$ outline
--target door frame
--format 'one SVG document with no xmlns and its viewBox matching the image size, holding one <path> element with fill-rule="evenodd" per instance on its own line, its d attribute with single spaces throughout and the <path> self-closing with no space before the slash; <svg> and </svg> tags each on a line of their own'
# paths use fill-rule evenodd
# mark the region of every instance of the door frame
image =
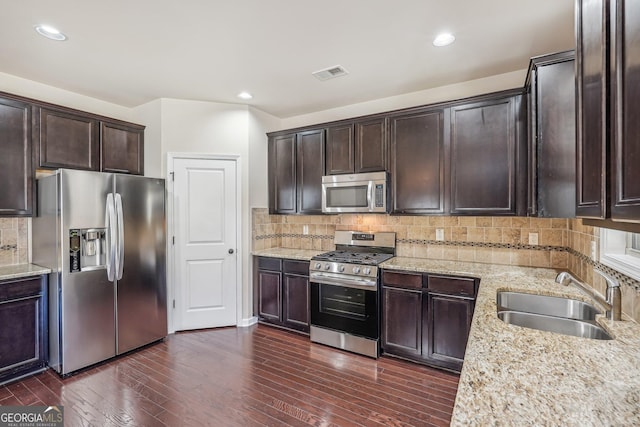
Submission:
<svg viewBox="0 0 640 427">
<path fill-rule="evenodd" d="M 237 154 L 220 154 L 177 152 L 168 152 L 166 166 L 167 196 L 167 309 L 168 333 L 176 333 L 176 315 L 174 303 L 177 293 L 177 285 L 175 264 L 176 260 L 173 239 L 176 230 L 174 204 L 174 163 L 176 159 L 219 160 L 234 161 L 236 168 L 236 249 L 236 326 L 241 326 L 242 312 L 242 290 L 243 286 L 242 263 L 244 252 L 242 245 L 242 233 L 243 229 L 242 214 L 242 189 L 241 156 Z"/>
</svg>

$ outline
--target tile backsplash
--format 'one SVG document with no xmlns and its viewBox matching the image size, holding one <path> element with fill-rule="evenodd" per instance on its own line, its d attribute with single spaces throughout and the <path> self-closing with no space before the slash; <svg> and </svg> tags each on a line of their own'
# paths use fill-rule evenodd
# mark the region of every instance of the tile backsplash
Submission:
<svg viewBox="0 0 640 427">
<path fill-rule="evenodd" d="M 4 266 L 27 263 L 29 250 L 28 235 L 28 222 L 31 220 L 27 218 L 0 218 L 0 266 Z"/>
<path fill-rule="evenodd" d="M 397 216 L 373 214 L 307 215 L 270 215 L 265 208 L 253 208 L 252 213 L 252 250 L 258 250 L 279 247 L 297 249 L 334 250 L 333 237 L 336 230 L 375 231 L 392 231 L 396 233 L 397 245 L 396 252 L 398 256 L 479 262 L 510 265 L 554 268 L 568 270 L 604 295 L 605 284 L 598 275 L 593 275 L 593 268 L 597 267 L 617 277 L 623 285 L 623 311 L 640 323 L 640 283 L 591 259 L 591 240 L 599 247 L 599 228 L 582 225 L 581 219 L 561 219 L 518 217 L 408 216 Z M 530 233 L 537 234 L 537 244 L 530 244 Z M 443 240 L 436 240 L 437 229 L 442 229 Z"/>
</svg>

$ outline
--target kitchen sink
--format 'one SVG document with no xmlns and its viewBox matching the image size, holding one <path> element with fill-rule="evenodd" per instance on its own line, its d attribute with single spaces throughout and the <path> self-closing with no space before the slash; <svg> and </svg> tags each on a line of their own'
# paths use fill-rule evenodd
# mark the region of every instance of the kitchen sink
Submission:
<svg viewBox="0 0 640 427">
<path fill-rule="evenodd" d="M 498 318 L 508 324 L 539 330 L 552 332 L 579 337 L 601 340 L 610 340 L 614 338 L 611 335 L 596 323 L 592 321 L 584 321 L 560 317 L 516 311 L 499 311 L 497 314 Z"/>
<path fill-rule="evenodd" d="M 585 302 L 569 298 L 540 295 L 508 291 L 497 292 L 497 311 L 512 311 L 559 317 L 569 319 L 594 321 L 597 314 L 602 314 L 597 308 L 590 304 Z"/>
</svg>

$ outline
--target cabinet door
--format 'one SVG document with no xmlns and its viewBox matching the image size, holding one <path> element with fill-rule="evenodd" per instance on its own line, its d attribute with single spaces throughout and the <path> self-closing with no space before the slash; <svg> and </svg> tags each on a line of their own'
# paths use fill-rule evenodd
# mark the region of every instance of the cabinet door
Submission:
<svg viewBox="0 0 640 427">
<path fill-rule="evenodd" d="M 433 293 L 429 293 L 427 298 L 423 302 L 423 356 L 433 363 L 450 369 L 461 370 L 473 315 L 474 299 Z"/>
<path fill-rule="evenodd" d="M 30 278 L 0 283 L 0 383 L 15 377 L 36 371 L 45 366 L 45 341 L 46 320 L 44 304 L 47 300 L 43 297 L 44 287 L 43 278 Z"/>
<path fill-rule="evenodd" d="M 605 218 L 607 214 L 606 197 L 607 144 L 608 134 L 608 93 L 607 89 L 608 79 L 608 36 L 607 32 L 608 10 L 608 1 L 578 0 L 576 11 L 576 29 L 577 33 L 576 48 L 577 119 L 576 210 L 577 217 L 594 218 Z"/>
<path fill-rule="evenodd" d="M 520 96 L 505 97 L 451 108 L 451 210 L 451 214 L 497 215 L 516 214 L 516 191 L 518 167 L 517 155 L 520 132 L 519 126 Z"/>
<path fill-rule="evenodd" d="M 356 137 L 355 142 L 355 152 L 356 156 L 355 169 L 355 173 L 367 172 L 386 171 L 386 162 L 387 153 L 386 132 L 385 121 L 384 117 L 356 123 L 355 128 Z"/>
<path fill-rule="evenodd" d="M 100 167 L 99 140 L 99 132 L 98 121 L 92 118 L 66 111 L 40 108 L 38 121 L 39 135 L 39 166 L 47 168 L 72 168 L 98 171 Z"/>
<path fill-rule="evenodd" d="M 284 274 L 284 283 L 283 321 L 286 326 L 306 332 L 309 332 L 309 302 L 310 298 L 309 289 L 309 277 L 303 276 Z"/>
<path fill-rule="evenodd" d="M 614 89 L 612 94 L 614 101 L 612 155 L 612 167 L 611 176 L 612 182 L 611 219 L 633 222 L 640 222 L 640 61 L 640 52 L 637 47 L 640 43 L 640 3 L 636 1 L 612 0 L 612 23 L 613 47 L 615 54 L 613 79 L 615 79 Z"/>
<path fill-rule="evenodd" d="M 288 134 L 290 135 L 276 136 L 269 140 L 268 166 L 269 192 L 269 209 L 270 213 L 279 213 L 284 214 L 296 212 L 296 153 L 295 134 Z"/>
<path fill-rule="evenodd" d="M 113 123 L 101 122 L 100 126 L 101 138 L 101 171 L 127 173 L 142 175 L 144 166 L 144 128 L 128 126 Z"/>
<path fill-rule="evenodd" d="M 390 162 L 391 180 L 393 188 L 393 213 L 444 213 L 445 186 L 444 162 L 445 158 L 444 133 L 444 109 L 437 109 L 389 118 L 390 136 Z"/>
<path fill-rule="evenodd" d="M 307 214 L 322 214 L 322 177 L 324 174 L 324 129 L 298 133 L 296 139 L 296 147 L 297 151 L 296 162 L 297 212 Z"/>
<path fill-rule="evenodd" d="M 280 272 L 264 271 L 259 270 L 258 273 L 259 311 L 259 316 L 265 319 L 278 322 L 281 320 L 282 307 L 281 288 L 281 276 Z"/>
<path fill-rule="evenodd" d="M 536 76 L 536 116 L 535 137 L 537 165 L 537 180 L 536 184 L 538 216 L 558 218 L 575 218 L 576 175 L 575 92 L 575 60 L 565 60 L 561 62 L 538 66 Z"/>
<path fill-rule="evenodd" d="M 382 347 L 385 353 L 407 356 L 419 357 L 422 350 L 422 292 L 383 287 L 382 318 Z"/>
<path fill-rule="evenodd" d="M 33 188 L 32 147 L 31 120 L 31 106 L 27 103 L 8 99 L 0 98 L 0 145 L 2 154 L 0 158 L 0 209 L 0 215 L 7 215 L 12 216 L 32 214 Z"/>
<path fill-rule="evenodd" d="M 346 174 L 350 174 L 354 173 L 355 160 L 354 155 L 355 146 L 354 139 L 354 128 L 352 124 L 327 128 L 326 143 L 326 175 Z"/>
</svg>

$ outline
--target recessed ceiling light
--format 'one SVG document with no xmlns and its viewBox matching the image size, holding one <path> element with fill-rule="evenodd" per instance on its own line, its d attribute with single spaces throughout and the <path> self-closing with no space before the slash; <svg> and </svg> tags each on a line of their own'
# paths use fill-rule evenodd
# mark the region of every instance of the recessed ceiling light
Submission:
<svg viewBox="0 0 640 427">
<path fill-rule="evenodd" d="M 452 34 L 448 33 L 440 33 L 433 41 L 433 45 L 437 47 L 441 47 L 449 45 L 455 41 L 455 37 Z"/>
<path fill-rule="evenodd" d="M 253 95 L 245 91 L 241 92 L 237 95 L 240 99 L 248 100 L 253 98 Z"/>
<path fill-rule="evenodd" d="M 59 30 L 51 26 L 45 25 L 37 25 L 34 30 L 41 35 L 49 39 L 57 41 L 65 41 L 67 38 L 67 36 L 59 31 Z"/>
</svg>

